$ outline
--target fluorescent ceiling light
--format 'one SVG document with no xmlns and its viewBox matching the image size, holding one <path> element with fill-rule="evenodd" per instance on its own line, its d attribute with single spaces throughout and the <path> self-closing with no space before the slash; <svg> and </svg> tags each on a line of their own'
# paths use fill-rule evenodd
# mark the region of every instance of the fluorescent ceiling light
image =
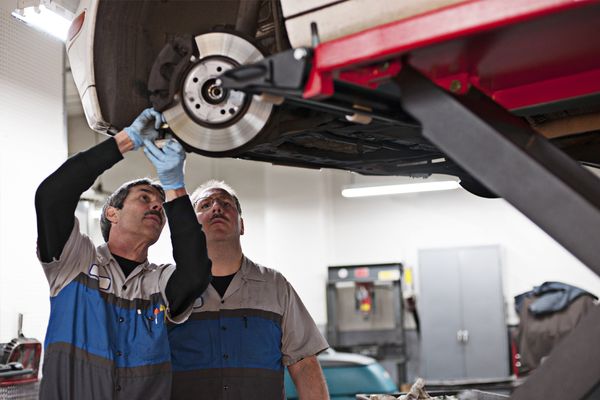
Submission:
<svg viewBox="0 0 600 400">
<path fill-rule="evenodd" d="M 342 197 L 361 197 L 374 196 L 389 195 L 411 193 L 436 191 L 456 189 L 460 187 L 459 182 L 455 181 L 437 181 L 433 182 L 426 182 L 378 186 L 360 187 L 346 188 L 342 190 Z"/>
<path fill-rule="evenodd" d="M 43 4 L 42 4 L 20 8 L 12 12 L 12 15 L 18 19 L 35 28 L 45 32 L 57 38 L 62 41 L 66 40 L 72 17 L 72 15 L 70 20 L 68 13 L 63 10 L 52 9 Z"/>
</svg>

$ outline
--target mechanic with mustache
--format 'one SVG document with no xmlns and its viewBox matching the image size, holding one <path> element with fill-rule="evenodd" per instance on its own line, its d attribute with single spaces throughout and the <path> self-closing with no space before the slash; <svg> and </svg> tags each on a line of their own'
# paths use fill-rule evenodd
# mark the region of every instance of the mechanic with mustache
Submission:
<svg viewBox="0 0 600 400">
<path fill-rule="evenodd" d="M 193 302 L 206 288 L 210 280 L 211 263 L 208 259 L 204 234 L 195 217 L 194 211 L 184 185 L 184 166 L 185 152 L 178 142 L 171 139 L 161 151 L 152 142 L 162 121 L 159 113 L 151 109 L 143 111 L 131 125 L 107 140 L 70 158 L 40 184 L 35 197 L 38 233 L 38 255 L 50 286 L 51 306 L 49 323 L 46 335 L 40 399 L 128 399 L 168 399 L 171 391 L 171 365 L 166 320 L 179 324 L 189 316 Z M 162 186 L 145 178 L 125 183 L 110 196 L 103 207 L 100 225 L 105 243 L 96 247 L 88 237 L 80 232 L 78 220 L 74 215 L 81 194 L 92 185 L 96 178 L 123 158 L 123 154 L 142 147 L 155 167 Z M 157 241 L 165 223 L 165 211 L 168 216 L 175 264 L 156 265 L 147 260 L 148 248 Z"/>
<path fill-rule="evenodd" d="M 316 355 L 329 346 L 290 283 L 279 272 L 254 263 L 243 254 L 239 237 L 245 233 L 240 203 L 234 191 L 223 182 L 213 180 L 202 185 L 191 195 L 195 210 L 206 236 L 208 253 L 212 263 L 213 280 L 206 291 L 195 302 L 193 312 L 187 322 L 169 327 L 169 338 L 171 346 L 173 369 L 172 400 L 209 399 L 279 400 L 285 398 L 284 381 L 284 368 L 287 367 L 297 389 L 300 399 L 328 399 L 328 390 Z"/>
</svg>

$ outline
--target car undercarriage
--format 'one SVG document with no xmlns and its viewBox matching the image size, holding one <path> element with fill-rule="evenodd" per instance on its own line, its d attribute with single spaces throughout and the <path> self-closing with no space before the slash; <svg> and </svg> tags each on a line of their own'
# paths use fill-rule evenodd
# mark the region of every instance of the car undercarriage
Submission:
<svg viewBox="0 0 600 400">
<path fill-rule="evenodd" d="M 226 1 L 226 7 L 219 1 L 179 2 L 126 1 L 103 0 L 97 3 L 93 49 L 93 65 L 98 105 L 102 118 L 93 128 L 114 135 L 144 108 L 151 106 L 164 113 L 169 132 L 181 140 L 189 151 L 212 157 L 233 157 L 298 167 L 343 169 L 366 175 L 396 175 L 426 177 L 432 174 L 448 174 L 458 176 L 466 189 L 485 197 L 496 196 L 422 135 L 420 123 L 403 111 L 401 95 L 385 88 L 390 84 L 384 81 L 370 87 L 380 96 L 388 96 L 386 105 L 395 115 L 387 119 L 371 119 L 366 123 L 348 118 L 348 109 L 311 107 L 310 103 L 278 102 L 257 94 L 220 88 L 215 83 L 221 74 L 242 65 L 251 64 L 271 55 L 290 50 L 280 3 L 276 1 Z M 514 113 L 535 128 L 557 121 L 573 121 L 582 116 L 596 116 L 600 111 L 597 101 L 569 103 L 564 101 L 542 107 L 526 107 Z M 588 165 L 598 165 L 598 130 L 582 126 L 564 136 L 563 132 L 554 135 L 554 143 L 579 161 Z M 351 84 L 342 103 L 360 110 L 377 108 L 352 93 L 365 89 Z M 418 61 L 421 56 L 417 50 L 413 56 Z M 335 85 L 346 85 L 340 78 Z"/>
</svg>

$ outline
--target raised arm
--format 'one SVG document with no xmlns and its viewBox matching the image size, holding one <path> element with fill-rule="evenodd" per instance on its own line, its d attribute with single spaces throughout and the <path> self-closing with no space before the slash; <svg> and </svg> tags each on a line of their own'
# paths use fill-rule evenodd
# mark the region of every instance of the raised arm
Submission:
<svg viewBox="0 0 600 400">
<path fill-rule="evenodd" d="M 41 261 L 48 262 L 59 257 L 73 228 L 75 210 L 81 194 L 90 187 L 98 176 L 122 159 L 125 152 L 139 148 L 144 138 L 151 137 L 159 133 L 155 130 L 161 123 L 160 114 L 153 110 L 147 109 L 127 128 L 111 138 L 85 151 L 72 156 L 53 173 L 41 183 L 36 192 L 35 201 L 38 235 L 38 245 Z"/>
<path fill-rule="evenodd" d="M 197 221 L 189 198 L 186 194 L 164 204 L 165 211 L 168 218 L 173 250 L 173 256 L 177 267 L 169 279 L 166 288 L 166 294 L 170 307 L 171 316 L 176 317 L 185 311 L 206 289 L 211 279 L 211 262 L 208 257 L 206 247 L 206 240 L 201 226 Z"/>
<path fill-rule="evenodd" d="M 197 219 L 184 185 L 184 168 L 185 152 L 182 146 L 175 139 L 170 139 L 162 150 L 158 148 L 150 141 L 146 141 L 144 151 L 155 167 L 160 181 L 166 193 L 167 202 L 163 205 L 168 218 L 176 270 L 170 277 L 165 290 L 170 307 L 171 317 L 176 317 L 185 311 L 206 289 L 211 279 L 211 262 L 208 257 L 207 252 L 205 235 Z"/>
<path fill-rule="evenodd" d="M 85 151 L 71 157 L 41 183 L 36 192 L 35 203 L 37 218 L 38 246 L 41 261 L 48 262 L 59 257 L 68 238 L 73 228 L 75 210 L 81 194 L 90 187 L 98 176 L 123 158 L 115 139 L 111 138 Z"/>
</svg>

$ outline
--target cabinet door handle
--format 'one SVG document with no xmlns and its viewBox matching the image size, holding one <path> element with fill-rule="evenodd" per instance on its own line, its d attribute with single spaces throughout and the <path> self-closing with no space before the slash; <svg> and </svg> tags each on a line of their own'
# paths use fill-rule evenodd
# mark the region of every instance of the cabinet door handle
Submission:
<svg viewBox="0 0 600 400">
<path fill-rule="evenodd" d="M 463 342 L 464 338 L 463 340 L 463 332 L 462 330 L 458 330 L 456 334 L 457 341 L 459 342 Z"/>
<path fill-rule="evenodd" d="M 466 343 L 467 342 L 469 338 L 469 334 L 468 330 L 458 330 L 456 334 L 457 341 L 462 343 Z"/>
</svg>

